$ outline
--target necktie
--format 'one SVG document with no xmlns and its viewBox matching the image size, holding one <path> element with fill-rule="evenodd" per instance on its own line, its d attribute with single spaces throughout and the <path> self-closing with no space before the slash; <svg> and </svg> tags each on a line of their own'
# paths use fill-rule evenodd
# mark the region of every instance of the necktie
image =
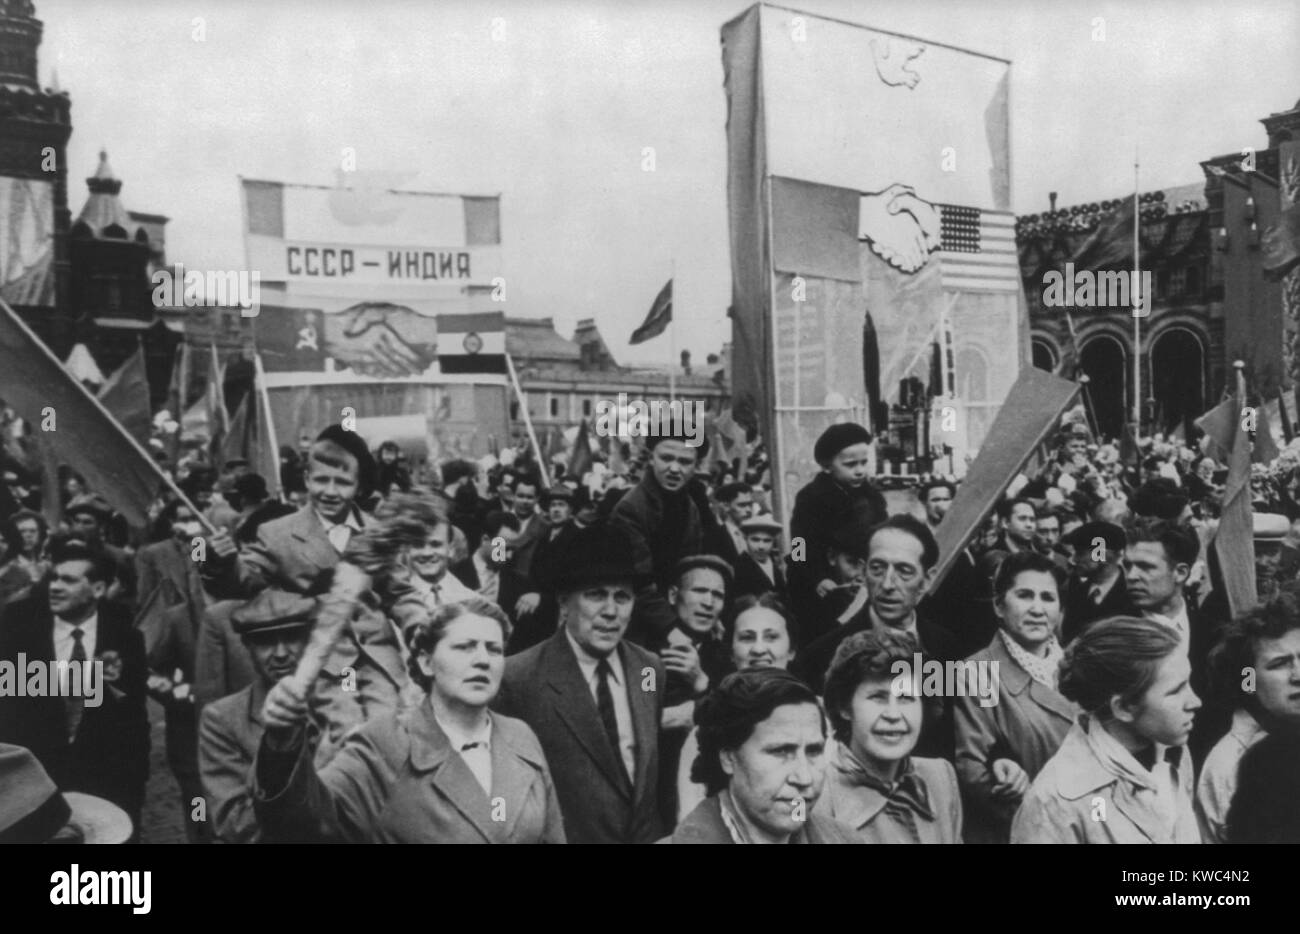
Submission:
<svg viewBox="0 0 1300 934">
<path fill-rule="evenodd" d="M 621 770 L 626 777 L 626 768 L 623 763 L 622 748 L 619 735 L 613 697 L 609 682 L 612 675 L 612 670 L 607 659 L 601 659 L 596 668 L 597 682 L 597 700 L 598 712 L 605 732 Z"/>
<path fill-rule="evenodd" d="M 75 741 L 77 733 L 84 711 L 84 697 L 79 695 L 65 697 L 65 725 L 67 730 L 68 740 L 70 744 Z M 87 658 L 85 648 L 82 641 L 85 632 L 80 628 L 73 628 L 72 635 L 74 642 L 70 661 L 78 663 L 78 668 L 84 669 Z M 85 676 L 84 670 L 79 673 L 83 684 Z"/>
</svg>

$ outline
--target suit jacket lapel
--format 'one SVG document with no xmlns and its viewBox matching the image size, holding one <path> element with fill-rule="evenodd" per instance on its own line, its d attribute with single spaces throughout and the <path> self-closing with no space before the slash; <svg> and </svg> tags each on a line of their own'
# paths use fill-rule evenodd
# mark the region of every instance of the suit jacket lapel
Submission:
<svg viewBox="0 0 1300 934">
<path fill-rule="evenodd" d="M 631 796 L 621 765 L 617 761 L 618 751 L 610 748 L 589 686 L 586 682 L 564 632 L 560 630 L 548 642 L 539 665 L 556 696 L 554 702 L 555 710 L 596 765 L 606 776 L 610 782 L 624 794 Z M 636 705 L 632 704 L 634 722 L 636 718 Z"/>
<path fill-rule="evenodd" d="M 657 719 L 657 706 L 653 700 L 654 695 L 641 689 L 640 683 L 642 675 L 640 667 L 635 664 L 632 651 L 626 642 L 620 642 L 618 649 L 624 673 L 624 687 L 627 693 L 634 728 L 635 756 L 634 794 L 639 797 L 649 787 L 650 751 L 656 745 L 659 726 Z"/>
<path fill-rule="evenodd" d="M 459 754 L 451 748 L 450 741 L 434 719 L 426 701 L 406 714 L 411 744 L 410 760 L 415 773 L 431 772 L 430 781 L 440 794 L 489 842 L 497 842 L 501 832 L 500 825 L 493 822 L 490 815 L 490 803 L 481 786 Z M 491 741 L 495 783 L 498 737 L 493 736 Z"/>
</svg>

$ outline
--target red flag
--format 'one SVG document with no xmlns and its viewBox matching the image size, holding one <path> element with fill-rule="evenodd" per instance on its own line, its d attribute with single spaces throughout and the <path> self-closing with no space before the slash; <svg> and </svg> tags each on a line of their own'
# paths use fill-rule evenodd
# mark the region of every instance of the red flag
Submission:
<svg viewBox="0 0 1300 934">
<path fill-rule="evenodd" d="M 100 401 L 109 412 L 142 446 L 147 444 L 152 430 L 150 395 L 142 346 L 137 346 L 136 350 L 108 379 L 100 389 L 98 395 Z"/>
<path fill-rule="evenodd" d="M 86 389 L 72 377 L 6 302 L 0 301 L 0 371 L 5 374 L 3 393 L 6 402 L 34 427 L 51 449 L 49 459 L 69 465 L 84 477 L 90 489 L 103 495 L 133 526 L 142 527 L 148 523 L 148 509 L 165 479 L 159 467 Z"/>
<path fill-rule="evenodd" d="M 1226 462 L 1230 459 L 1240 416 L 1240 411 L 1236 397 L 1229 397 L 1193 423 L 1205 433 L 1205 453 L 1221 463 Z"/>
</svg>

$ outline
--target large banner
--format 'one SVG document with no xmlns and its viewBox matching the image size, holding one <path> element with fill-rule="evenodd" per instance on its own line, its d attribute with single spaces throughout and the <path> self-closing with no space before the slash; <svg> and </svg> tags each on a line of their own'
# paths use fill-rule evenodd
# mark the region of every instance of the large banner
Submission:
<svg viewBox="0 0 1300 934">
<path fill-rule="evenodd" d="M 54 191 L 52 182 L 37 180 L 0 177 L 0 297 L 12 305 L 53 307 L 54 303 L 54 278 L 52 268 L 54 225 Z"/>
<path fill-rule="evenodd" d="M 486 454 L 492 437 L 503 442 L 508 435 L 504 310 L 491 296 L 501 274 L 499 199 L 368 187 L 345 176 L 338 188 L 241 179 L 249 269 L 259 274 L 263 302 L 253 326 L 271 394 L 277 429 L 319 425 L 344 398 L 360 418 L 387 418 L 428 413 L 430 428 L 423 450 Z"/>
<path fill-rule="evenodd" d="M 904 381 L 916 380 L 933 394 L 949 394 L 967 454 L 974 455 L 1017 376 L 1027 345 L 1027 313 L 1021 290 L 1010 202 L 1008 61 L 789 10 L 754 6 L 722 28 L 728 102 L 729 192 L 733 278 L 733 396 L 736 409 L 753 411 L 772 450 L 779 508 L 786 513 L 795 491 L 814 476 L 813 441 L 831 422 L 851 420 L 869 424 L 876 433 L 887 427 L 887 405 L 898 402 Z"/>
</svg>

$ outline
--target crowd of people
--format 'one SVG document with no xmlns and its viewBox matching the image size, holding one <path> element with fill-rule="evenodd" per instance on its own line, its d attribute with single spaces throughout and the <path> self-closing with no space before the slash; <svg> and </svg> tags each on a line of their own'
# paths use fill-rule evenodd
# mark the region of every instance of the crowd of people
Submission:
<svg viewBox="0 0 1300 934">
<path fill-rule="evenodd" d="M 1223 467 L 1180 441 L 1150 438 L 1130 465 L 1079 422 L 1067 420 L 1048 461 L 1016 481 L 940 581 L 937 531 L 959 490 L 951 479 L 925 477 L 913 508 L 889 503 L 871 482 L 871 434 L 856 423 L 831 425 L 813 448 L 821 472 L 794 497 L 788 532 L 773 518 L 763 459 L 721 465 L 684 437 L 651 437 L 622 474 L 603 464 L 583 476 L 545 475 L 534 461 L 454 460 L 412 471 L 396 444 L 371 451 L 359 435 L 335 424 L 281 454 L 280 498 L 243 462 L 180 471 L 182 497 L 160 499 L 151 536 L 133 536 L 102 497 L 69 474 L 53 509 L 19 465 L 6 462 L 0 501 L 0 662 L 102 660 L 108 689 L 97 706 L 75 697 L 0 691 L 0 764 L 33 790 L 0 806 L 0 840 L 53 839 L 88 796 L 121 811 L 137 841 L 149 770 L 149 697 L 163 708 L 167 763 L 178 784 L 190 842 L 472 842 L 619 843 L 1300 842 L 1300 586 L 1289 536 L 1254 609 L 1232 616 L 1210 548 L 1223 493 Z M 900 674 L 921 660 L 945 665 L 958 679 L 938 689 Z M 979 672 L 995 671 L 990 696 Z"/>
</svg>

